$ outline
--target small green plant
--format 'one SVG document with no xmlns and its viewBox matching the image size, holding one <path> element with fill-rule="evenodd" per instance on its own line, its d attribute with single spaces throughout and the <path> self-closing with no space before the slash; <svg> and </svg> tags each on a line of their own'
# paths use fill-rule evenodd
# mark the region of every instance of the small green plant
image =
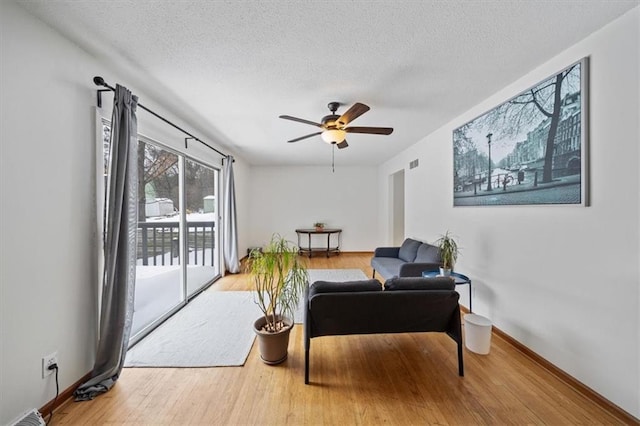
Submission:
<svg viewBox="0 0 640 426">
<path fill-rule="evenodd" d="M 445 269 L 453 269 L 458 257 L 459 253 L 459 249 L 457 243 L 451 234 L 448 231 L 438 239 L 435 243 L 439 248 L 444 270 Z"/>
<path fill-rule="evenodd" d="M 315 224 L 314 222 L 314 227 L 319 228 L 324 228 L 325 226 L 325 224 L 321 222 L 316 222 Z"/>
<path fill-rule="evenodd" d="M 251 251 L 247 265 L 248 271 L 254 283 L 256 292 L 255 297 L 255 302 L 263 313 L 266 323 L 264 331 L 276 333 L 282 330 L 286 326 L 280 318 L 284 316 L 291 317 L 298 303 L 300 296 L 308 283 L 308 277 L 305 265 L 302 264 L 298 255 L 298 247 L 277 234 L 274 234 L 267 246 L 260 250 L 255 249 Z"/>
</svg>

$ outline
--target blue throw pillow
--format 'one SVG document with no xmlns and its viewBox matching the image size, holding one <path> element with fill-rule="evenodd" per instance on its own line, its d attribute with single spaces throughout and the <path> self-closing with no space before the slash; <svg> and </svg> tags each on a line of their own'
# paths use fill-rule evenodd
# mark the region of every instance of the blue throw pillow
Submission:
<svg viewBox="0 0 640 426">
<path fill-rule="evenodd" d="M 419 241 L 407 238 L 403 243 L 399 251 L 398 257 L 406 262 L 413 262 L 416 256 L 418 249 L 422 243 Z"/>
<path fill-rule="evenodd" d="M 382 291 L 382 285 L 380 281 L 376 279 L 369 279 L 367 280 L 361 280 L 341 282 L 315 281 L 309 288 L 309 300 L 314 294 L 325 293 L 350 292 L 375 291 Z"/>
<path fill-rule="evenodd" d="M 455 290 L 455 279 L 448 277 L 422 278 L 423 277 L 398 277 L 389 279 L 385 282 L 384 287 L 385 291 L 402 290 Z"/>
<path fill-rule="evenodd" d="M 422 243 L 418 249 L 414 262 L 419 263 L 441 263 L 440 251 L 438 247 L 427 243 Z"/>
</svg>

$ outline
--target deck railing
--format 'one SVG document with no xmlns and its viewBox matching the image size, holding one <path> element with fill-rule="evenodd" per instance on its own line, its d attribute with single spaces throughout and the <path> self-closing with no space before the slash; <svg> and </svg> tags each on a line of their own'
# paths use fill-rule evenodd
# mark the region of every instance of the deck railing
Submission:
<svg viewBox="0 0 640 426">
<path fill-rule="evenodd" d="M 137 258 L 142 260 L 143 265 L 167 265 L 180 264 L 179 235 L 179 222 L 138 222 L 138 251 Z M 215 230 L 215 221 L 189 221 L 187 225 L 188 252 L 193 253 L 193 259 L 187 254 L 186 263 L 205 266 L 210 259 L 210 265 L 214 266 Z"/>
</svg>

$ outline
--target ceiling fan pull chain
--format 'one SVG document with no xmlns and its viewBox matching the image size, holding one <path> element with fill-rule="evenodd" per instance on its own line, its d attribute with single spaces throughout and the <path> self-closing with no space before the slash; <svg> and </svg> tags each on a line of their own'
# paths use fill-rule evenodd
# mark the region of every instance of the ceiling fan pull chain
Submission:
<svg viewBox="0 0 640 426">
<path fill-rule="evenodd" d="M 332 173 L 335 173 L 335 165 L 334 161 L 335 153 L 335 144 L 336 143 L 332 144 Z"/>
</svg>

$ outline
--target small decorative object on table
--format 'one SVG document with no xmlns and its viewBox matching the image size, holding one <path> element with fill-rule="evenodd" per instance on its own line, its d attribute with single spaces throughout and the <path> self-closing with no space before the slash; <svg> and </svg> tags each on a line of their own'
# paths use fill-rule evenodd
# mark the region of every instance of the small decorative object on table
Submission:
<svg viewBox="0 0 640 426">
<path fill-rule="evenodd" d="M 316 230 L 316 231 L 320 232 L 324 230 L 325 224 L 321 222 L 316 222 L 315 224 L 314 222 L 314 226 Z"/>
<path fill-rule="evenodd" d="M 444 276 L 449 276 L 454 267 L 456 261 L 458 256 L 459 252 L 458 246 L 452 235 L 448 231 L 438 239 L 435 243 L 439 248 L 442 262 L 442 266 L 440 269 L 440 274 Z"/>
</svg>

